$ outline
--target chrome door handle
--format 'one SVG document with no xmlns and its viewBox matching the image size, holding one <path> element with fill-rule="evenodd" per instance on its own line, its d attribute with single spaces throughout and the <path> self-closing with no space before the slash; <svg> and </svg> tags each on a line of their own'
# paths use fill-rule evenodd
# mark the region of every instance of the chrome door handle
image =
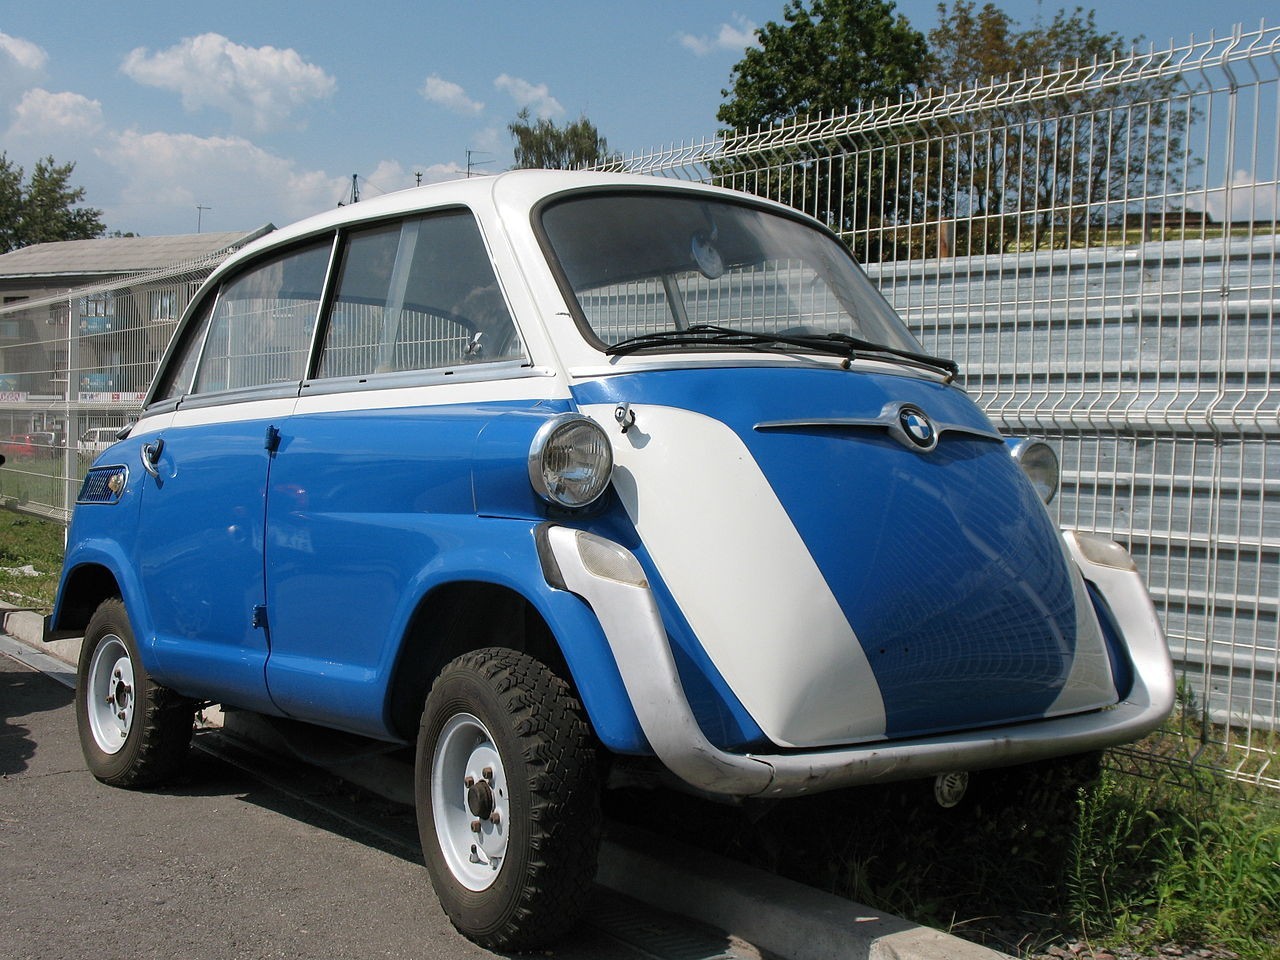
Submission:
<svg viewBox="0 0 1280 960">
<path fill-rule="evenodd" d="M 148 474 L 155 479 L 159 480 L 159 473 L 156 465 L 164 449 L 164 439 L 159 437 L 154 443 L 145 443 L 141 448 L 140 454 L 142 465 Z"/>
</svg>

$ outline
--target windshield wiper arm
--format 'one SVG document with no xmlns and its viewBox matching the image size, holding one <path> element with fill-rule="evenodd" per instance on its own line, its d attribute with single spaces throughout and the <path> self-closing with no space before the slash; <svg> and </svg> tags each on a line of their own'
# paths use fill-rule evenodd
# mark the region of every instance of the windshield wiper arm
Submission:
<svg viewBox="0 0 1280 960">
<path fill-rule="evenodd" d="M 687 328 L 662 330 L 626 339 L 605 348 L 606 354 L 619 356 L 650 348 L 675 345 L 755 348 L 782 344 L 853 359 L 860 357 L 872 358 L 890 356 L 913 365 L 946 372 L 949 381 L 959 374 L 959 368 L 955 361 L 891 347 L 842 333 L 812 334 L 787 334 L 746 331 L 709 324 L 694 324 Z"/>
</svg>

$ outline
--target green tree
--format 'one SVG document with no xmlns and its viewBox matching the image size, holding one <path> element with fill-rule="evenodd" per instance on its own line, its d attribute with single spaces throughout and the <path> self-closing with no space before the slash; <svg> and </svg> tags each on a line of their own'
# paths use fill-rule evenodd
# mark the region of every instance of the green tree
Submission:
<svg viewBox="0 0 1280 960">
<path fill-rule="evenodd" d="M 11 162 L 5 153 L 0 153 L 0 253 L 5 253 L 17 248 L 19 244 L 21 214 L 23 201 L 23 169 Z"/>
<path fill-rule="evenodd" d="M 85 188 L 71 185 L 70 179 L 75 167 L 74 162 L 58 164 L 51 155 L 38 160 L 25 184 L 23 168 L 12 163 L 4 153 L 0 153 L 0 253 L 37 243 L 94 238 L 101 236 L 105 230 L 99 209 L 77 206 L 85 198 Z"/>
<path fill-rule="evenodd" d="M 896 12 L 893 0 L 788 0 L 781 22 L 770 21 L 756 32 L 760 47 L 749 49 L 734 68 L 717 119 L 730 127 L 725 146 L 763 126 L 801 124 L 816 117 L 848 112 L 876 100 L 896 100 L 917 87 L 925 76 L 927 49 L 925 37 Z M 757 154 L 735 150 L 711 168 L 716 181 L 803 208 L 849 239 L 857 255 L 866 261 L 894 257 L 892 235 L 883 229 L 897 219 L 900 200 L 909 195 L 910 182 L 883 151 L 870 150 L 846 161 L 831 154 L 855 152 L 855 143 L 815 143 L 804 138 L 799 147 L 764 146 Z"/>
<path fill-rule="evenodd" d="M 932 183 L 916 183 L 915 199 L 941 218 L 957 218 L 965 235 L 956 237 L 958 250 L 999 253 L 1013 245 L 1066 247 L 1083 240 L 1085 232 L 1123 223 L 1132 205 L 1163 205 L 1165 196 L 1181 191 L 1183 171 L 1167 159 L 1179 157 L 1192 112 L 1174 102 L 1177 77 L 1102 84 L 1081 84 L 1095 61 L 1103 63 L 1137 46 L 1117 33 L 1099 31 L 1093 11 L 1061 9 L 1050 22 L 1021 29 L 991 2 L 978 8 L 971 0 L 954 0 L 951 6 L 939 4 L 939 26 L 929 33 L 931 52 L 928 81 L 934 89 L 986 83 L 1002 77 L 1047 74 L 1038 84 L 1040 94 L 1017 105 L 992 105 L 951 122 L 931 160 Z"/>
<path fill-rule="evenodd" d="M 801 0 L 789 0 L 783 11 L 783 23 L 770 21 L 757 31 L 760 47 L 748 49 L 731 74 L 731 89 L 721 91 L 725 99 L 716 116 L 736 132 L 746 132 L 753 128 L 808 115 L 844 112 L 872 99 L 896 99 L 922 81 L 927 50 L 925 36 L 911 27 L 905 16 L 895 14 L 893 0 L 813 0 L 807 5 Z"/>
<path fill-rule="evenodd" d="M 573 122 L 560 126 L 545 118 L 532 119 L 526 107 L 517 114 L 517 119 L 507 126 L 515 142 L 515 168 L 576 169 L 591 166 L 610 159 L 606 139 L 600 135 L 594 124 L 583 115 Z"/>
</svg>

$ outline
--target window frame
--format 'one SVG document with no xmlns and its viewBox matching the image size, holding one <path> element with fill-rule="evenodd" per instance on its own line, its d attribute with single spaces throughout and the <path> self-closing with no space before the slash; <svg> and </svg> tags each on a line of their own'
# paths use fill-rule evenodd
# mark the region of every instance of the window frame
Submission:
<svg viewBox="0 0 1280 960">
<path fill-rule="evenodd" d="M 314 396 L 363 391 L 437 385 L 444 383 L 471 383 L 539 375 L 529 354 L 528 342 L 509 295 L 482 220 L 471 206 L 459 201 L 434 207 L 403 211 L 393 215 L 346 223 L 339 228 L 330 265 L 325 297 L 316 327 L 307 376 L 301 384 L 300 396 Z M 332 320 L 334 302 L 337 296 L 338 272 L 352 234 L 394 225 L 402 225 L 411 218 L 420 220 L 460 213 L 466 215 L 475 228 L 491 270 L 497 289 L 522 349 L 522 356 L 497 360 L 418 369 L 325 377 L 318 376 L 321 357 Z"/>
</svg>

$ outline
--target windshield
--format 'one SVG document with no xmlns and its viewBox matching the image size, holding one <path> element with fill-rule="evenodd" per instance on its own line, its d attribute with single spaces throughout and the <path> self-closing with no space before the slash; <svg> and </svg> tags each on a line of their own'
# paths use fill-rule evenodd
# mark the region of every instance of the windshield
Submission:
<svg viewBox="0 0 1280 960">
<path fill-rule="evenodd" d="M 549 204 L 541 216 L 544 231 L 592 335 L 607 348 L 635 338 L 709 325 L 749 333 L 791 337 L 843 335 L 901 351 L 918 352 L 921 346 L 837 240 L 801 221 L 744 204 L 712 197 L 656 191 L 625 194 L 586 194 Z M 681 350 L 696 345 L 707 348 L 706 338 L 676 335 L 642 343 L 645 350 Z M 727 342 L 710 348 L 734 348 Z"/>
</svg>

